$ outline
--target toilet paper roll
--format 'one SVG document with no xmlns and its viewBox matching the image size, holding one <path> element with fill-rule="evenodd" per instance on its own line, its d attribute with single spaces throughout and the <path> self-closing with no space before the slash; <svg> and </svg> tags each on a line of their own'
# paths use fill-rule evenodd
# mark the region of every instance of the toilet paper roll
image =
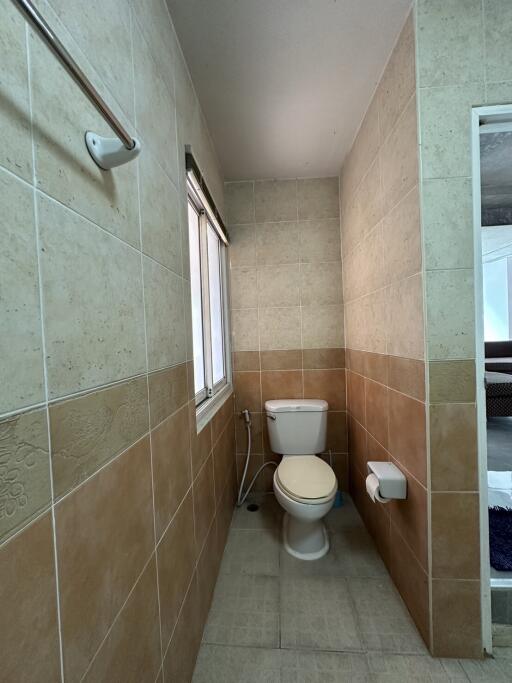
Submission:
<svg viewBox="0 0 512 683">
<path fill-rule="evenodd" d="M 382 498 L 379 491 L 379 481 L 376 475 L 372 473 L 367 476 L 366 481 L 366 486 L 367 492 L 372 501 L 375 502 L 388 503 L 389 499 Z"/>
</svg>

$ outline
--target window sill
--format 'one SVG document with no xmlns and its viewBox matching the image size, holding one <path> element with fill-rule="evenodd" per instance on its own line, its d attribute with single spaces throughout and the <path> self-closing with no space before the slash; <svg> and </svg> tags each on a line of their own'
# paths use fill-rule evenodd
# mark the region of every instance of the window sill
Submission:
<svg viewBox="0 0 512 683">
<path fill-rule="evenodd" d="M 203 402 L 196 410 L 196 421 L 197 433 L 199 433 L 220 409 L 233 392 L 233 387 L 231 383 L 227 383 L 215 396 Z"/>
</svg>

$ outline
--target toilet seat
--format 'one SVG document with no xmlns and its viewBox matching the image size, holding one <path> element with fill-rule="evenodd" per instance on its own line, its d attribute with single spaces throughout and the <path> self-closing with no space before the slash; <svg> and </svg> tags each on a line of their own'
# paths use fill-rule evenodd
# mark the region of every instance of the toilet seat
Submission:
<svg viewBox="0 0 512 683">
<path fill-rule="evenodd" d="M 336 477 L 331 467 L 316 455 L 301 455 L 299 456 L 284 456 L 277 469 L 275 475 L 275 480 L 282 492 L 296 502 L 312 505 L 324 504 L 334 497 L 337 489 L 337 482 Z"/>
</svg>

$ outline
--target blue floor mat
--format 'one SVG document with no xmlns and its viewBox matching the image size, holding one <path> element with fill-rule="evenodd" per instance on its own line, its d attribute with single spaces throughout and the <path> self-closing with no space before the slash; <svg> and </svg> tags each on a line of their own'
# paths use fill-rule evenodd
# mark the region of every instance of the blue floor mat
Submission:
<svg viewBox="0 0 512 683">
<path fill-rule="evenodd" d="M 489 509 L 490 564 L 493 568 L 500 571 L 512 571 L 512 508 L 493 507 Z"/>
</svg>

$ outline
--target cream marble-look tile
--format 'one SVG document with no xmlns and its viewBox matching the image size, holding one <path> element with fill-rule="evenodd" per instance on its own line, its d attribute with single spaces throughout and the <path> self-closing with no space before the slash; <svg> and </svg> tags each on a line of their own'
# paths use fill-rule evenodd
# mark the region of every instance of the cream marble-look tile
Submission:
<svg viewBox="0 0 512 683">
<path fill-rule="evenodd" d="M 91 129 L 100 135 L 111 136 L 111 130 L 94 108 L 84 101 L 83 94 L 70 82 L 67 74 L 37 36 L 31 34 L 29 45 L 31 61 L 31 74 L 37 187 L 43 191 L 133 246 L 138 247 L 140 243 L 137 190 L 137 164 L 127 164 L 106 173 L 97 166 L 88 153 L 84 141 L 84 132 Z M 80 55 L 80 65 L 124 122 L 124 117 L 86 61 L 84 56 Z M 77 53 L 63 32 L 60 37 L 73 54 Z"/>
<path fill-rule="evenodd" d="M 510 66 L 512 59 L 512 48 L 507 37 L 512 29 L 512 8 L 509 2 L 497 2 L 493 0 L 483 0 L 483 7 L 485 22 L 485 58 L 486 78 L 488 82 L 511 80 Z"/>
<path fill-rule="evenodd" d="M 382 221 L 384 265 L 384 280 L 386 284 L 416 274 L 421 270 L 422 262 L 422 256 L 419 189 L 416 185 L 394 208 Z"/>
<path fill-rule="evenodd" d="M 301 307 L 302 315 L 302 344 L 303 348 L 338 348 L 344 346 L 344 332 L 343 309 L 342 305 L 310 305 Z"/>
<path fill-rule="evenodd" d="M 300 303 L 300 290 L 301 276 L 300 271 L 301 267 L 298 263 L 293 265 L 263 266 L 258 268 L 258 305 L 260 308 L 273 307 L 281 307 L 298 306 Z"/>
<path fill-rule="evenodd" d="M 412 97 L 406 107 L 392 132 L 382 147 L 381 156 L 381 169 L 385 206 L 388 211 L 397 204 L 418 182 L 418 152 L 417 129 L 417 116 L 416 97 Z"/>
<path fill-rule="evenodd" d="M 246 351 L 259 350 L 258 313 L 258 308 L 239 310 L 233 310 L 231 314 L 231 320 L 233 347 L 233 351 Z"/>
<path fill-rule="evenodd" d="M 413 12 L 411 11 L 406 21 L 383 74 L 377 90 L 377 95 L 379 106 L 379 115 L 381 142 L 385 140 L 393 128 L 405 106 L 414 92 L 415 86 L 415 41 Z"/>
<path fill-rule="evenodd" d="M 352 148 L 342 170 L 341 183 L 343 195 L 351 196 L 360 181 L 369 168 L 378 151 L 380 142 L 379 121 L 379 106 L 378 99 L 374 97 L 368 108 Z"/>
<path fill-rule="evenodd" d="M 10 535 L 27 523 L 50 505 L 51 501 L 48 436 L 48 429 L 45 409 L 15 415 L 0 422 L 0 541 L 4 541 Z"/>
<path fill-rule="evenodd" d="M 186 343 L 183 281 L 181 277 L 151 259 L 144 257 L 143 262 L 146 320 L 149 370 L 156 370 L 181 363 L 186 360 Z"/>
<path fill-rule="evenodd" d="M 230 226 L 228 230 L 230 238 L 229 255 L 231 267 L 254 266 L 257 264 L 257 252 L 256 241 L 257 237 L 254 224 L 248 225 L 240 225 Z"/>
<path fill-rule="evenodd" d="M 426 179 L 423 184 L 423 230 L 425 246 L 425 265 L 427 270 L 459 268 L 473 268 L 473 236 L 471 228 L 473 220 L 472 189 L 470 178 Z"/>
<path fill-rule="evenodd" d="M 29 182 L 32 182 L 32 145 L 30 123 L 28 74 L 24 19 L 9 0 L 1 0 L 0 9 L 3 19 L 0 26 L 0 62 L 2 66 L 2 76 L 0 84 L 0 94 L 2 102 L 0 109 L 0 128 L 2 132 L 2 143 L 0 151 L 0 164 Z"/>
<path fill-rule="evenodd" d="M 154 160 L 148 149 L 139 158 L 141 223 L 142 227 L 142 251 L 181 276 L 182 273 L 182 238 L 180 228 L 180 203 L 176 188 Z M 187 225 L 186 238 L 188 244 L 188 227 Z"/>
<path fill-rule="evenodd" d="M 419 92 L 419 112 L 421 124 L 421 160 L 423 179 L 471 176 L 471 147 L 469 143 L 470 135 L 471 108 L 483 103 L 485 99 L 483 84 L 474 83 L 460 86 L 422 88 Z"/>
<path fill-rule="evenodd" d="M 2 389 L 0 396 L 0 414 L 43 401 L 44 396 L 43 385 L 43 362 L 36 239 L 32 189 L 6 172 L 0 169 L 0 203 L 2 207 L 2 219 L 3 247 L 0 256 L 0 269 L 2 280 L 0 299 L 0 317 L 2 321 L 2 333 L 0 337 L 0 353 L 1 359 L 0 382 Z"/>
<path fill-rule="evenodd" d="M 300 244 L 299 229 L 296 222 L 271 222 L 269 223 L 256 224 L 254 236 L 256 240 L 257 258 L 258 265 L 274 265 L 292 263 L 299 263 L 299 258 Z"/>
<path fill-rule="evenodd" d="M 434 360 L 475 358 L 474 317 L 474 287 L 473 271 L 468 268 L 458 270 L 448 270 L 428 271 L 426 287 L 427 295 L 427 318 L 428 358 Z"/>
<path fill-rule="evenodd" d="M 225 184 L 225 195 L 226 219 L 229 225 L 234 224 L 239 224 L 254 223 L 254 181 L 245 181 L 243 182 L 234 182 Z"/>
<path fill-rule="evenodd" d="M 300 261 L 304 263 L 321 263 L 331 261 L 341 261 L 340 221 L 337 217 L 336 219 L 331 219 L 300 221 L 298 224 L 300 239 Z"/>
<path fill-rule="evenodd" d="M 133 84 L 130 16 L 126 6 L 126 0 L 112 0 L 106 3 L 101 0 L 90 0 L 85 3 L 80 0 L 51 0 L 51 6 L 83 53 L 88 55 L 92 65 L 109 90 L 114 95 L 128 117 L 133 121 Z"/>
<path fill-rule="evenodd" d="M 142 280 L 139 253 L 91 223 L 53 201 L 39 194 L 38 203 L 45 324 L 49 396 L 53 398 L 141 373 L 146 369 L 143 321 Z"/>
<path fill-rule="evenodd" d="M 297 180 L 264 180 L 254 182 L 255 221 L 259 222 L 276 221 L 297 220 Z"/>
<path fill-rule="evenodd" d="M 301 310 L 299 306 L 279 308 L 263 308 L 259 310 L 259 326 L 260 348 L 264 350 L 297 349 L 301 347 Z"/>
<path fill-rule="evenodd" d="M 329 262 L 331 263 L 313 264 L 301 264 L 300 269 L 301 283 L 300 297 L 301 305 L 325 305 L 340 304 L 343 302 L 342 283 L 342 275 L 341 262 Z"/>
<path fill-rule="evenodd" d="M 256 268 L 252 267 L 237 267 L 231 268 L 230 279 L 231 305 L 233 309 L 239 309 L 256 308 L 258 305 L 258 272 Z"/>
<path fill-rule="evenodd" d="M 339 216 L 339 177 L 332 177 L 330 178 L 322 178 L 300 179 L 297 182 L 298 198 L 298 216 L 299 220 L 312 219 L 322 219 L 335 218 Z"/>
<path fill-rule="evenodd" d="M 172 180 L 178 185 L 178 151 L 176 145 L 177 136 L 176 131 L 176 110 L 175 103 L 167 84 L 162 78 L 158 68 L 142 36 L 134 42 L 135 103 L 135 115 L 137 129 L 143 141 L 148 144 L 152 152 L 159 160 L 161 165 Z"/>
<path fill-rule="evenodd" d="M 482 0 L 419 0 L 417 9 L 418 39 L 419 87 L 455 85 L 483 80 L 484 74 L 482 15 Z M 496 44 L 496 34 L 491 41 Z"/>
<path fill-rule="evenodd" d="M 159 0 L 145 0 L 144 4 L 137 0 L 128 0 L 133 12 L 133 16 L 145 38 L 159 69 L 160 73 L 166 82 L 172 93 L 175 81 L 174 75 L 175 65 L 178 60 L 179 47 L 176 35 L 171 22 L 169 11 L 164 3 Z M 138 40 L 138 31 L 134 30 L 133 36 L 134 40 Z"/>
<path fill-rule="evenodd" d="M 425 340 L 423 306 L 423 284 L 421 272 L 413 276 L 397 282 L 390 286 L 388 301 L 388 321 L 387 354 L 408 358 L 423 359 L 425 354 Z"/>
</svg>

